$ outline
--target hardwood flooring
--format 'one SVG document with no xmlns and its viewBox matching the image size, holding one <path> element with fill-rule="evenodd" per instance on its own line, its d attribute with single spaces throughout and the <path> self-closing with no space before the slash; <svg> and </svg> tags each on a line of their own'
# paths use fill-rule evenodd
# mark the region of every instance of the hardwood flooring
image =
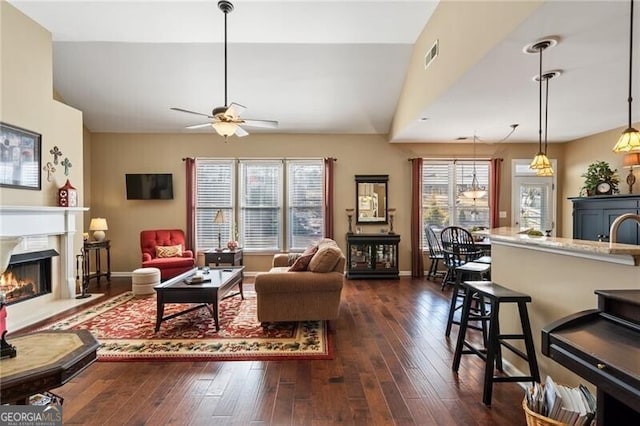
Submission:
<svg viewBox="0 0 640 426">
<path fill-rule="evenodd" d="M 458 375 L 451 370 L 457 326 L 448 340 L 444 335 L 450 292 L 441 292 L 439 283 L 403 277 L 399 280 L 345 280 L 340 316 L 333 335 L 334 359 L 319 361 L 141 362 L 97 362 L 68 383 L 53 391 L 64 398 L 63 413 L 65 425 L 125 424 L 130 425 L 329 425 L 338 424 L 371 425 L 526 425 L 521 405 L 523 390 L 515 383 L 494 384 L 492 407 L 482 405 L 483 362 L 476 356 L 464 356 Z M 130 278 L 115 278 L 107 292 L 111 296 L 130 289 Z"/>
</svg>

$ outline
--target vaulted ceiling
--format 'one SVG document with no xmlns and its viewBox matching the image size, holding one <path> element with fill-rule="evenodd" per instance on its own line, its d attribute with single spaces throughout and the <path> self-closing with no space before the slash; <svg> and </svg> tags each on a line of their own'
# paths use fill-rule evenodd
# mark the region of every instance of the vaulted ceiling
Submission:
<svg viewBox="0 0 640 426">
<path fill-rule="evenodd" d="M 234 1 L 235 9 L 228 16 L 228 98 L 247 107 L 244 117 L 279 120 L 278 130 L 248 129 L 253 132 L 308 133 L 390 133 L 412 57 L 422 58 L 425 52 L 413 52 L 416 41 L 437 16 L 438 1 Z M 185 126 L 202 122 L 198 117 L 170 110 L 173 106 L 206 113 L 224 104 L 223 17 L 216 0 L 181 1 L 8 1 L 53 34 L 54 89 L 71 105 L 83 111 L 86 126 L 93 132 L 181 133 Z M 505 37 L 488 47 L 479 59 L 463 70 L 454 70 L 461 75 L 413 112 L 413 116 L 390 136 L 392 142 L 446 142 L 477 133 L 483 141 L 494 142 L 504 138 L 512 124 L 520 124 L 507 142 L 538 141 L 538 86 L 532 79 L 538 72 L 538 56 L 523 54 L 523 46 L 552 34 L 560 40 L 557 46 L 544 52 L 544 69 L 562 69 L 564 74 L 550 82 L 549 141 L 562 142 L 627 124 L 629 1 L 550 1 L 542 2 Z M 456 20 L 446 24 L 458 37 L 474 38 L 475 24 Z M 460 48 L 453 52 L 441 42 L 439 57 L 472 54 Z M 634 96 L 640 103 L 640 67 L 634 66 Z M 635 106 L 634 121 L 640 121 L 640 105 Z M 640 46 L 640 28 L 635 35 L 635 46 Z M 634 65 L 640 63 L 640 52 L 636 51 Z M 197 132 L 212 132 L 208 127 Z"/>
</svg>

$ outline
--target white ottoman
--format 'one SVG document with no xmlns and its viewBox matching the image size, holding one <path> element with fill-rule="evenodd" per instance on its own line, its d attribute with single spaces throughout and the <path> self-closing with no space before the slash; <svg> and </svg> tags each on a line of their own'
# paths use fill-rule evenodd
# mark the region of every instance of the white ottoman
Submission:
<svg viewBox="0 0 640 426">
<path fill-rule="evenodd" d="M 134 296 L 146 297 L 151 296 L 155 293 L 154 287 L 158 284 L 160 284 L 160 270 L 157 268 L 138 268 L 132 272 L 132 291 Z"/>
</svg>

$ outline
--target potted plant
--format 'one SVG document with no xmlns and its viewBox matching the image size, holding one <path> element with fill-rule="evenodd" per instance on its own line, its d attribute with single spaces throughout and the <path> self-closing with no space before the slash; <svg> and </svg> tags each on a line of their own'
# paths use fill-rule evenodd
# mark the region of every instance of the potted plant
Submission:
<svg viewBox="0 0 640 426">
<path fill-rule="evenodd" d="M 603 161 L 599 161 L 593 163 L 588 166 L 587 172 L 581 175 L 585 180 L 581 192 L 585 191 L 587 196 L 618 193 L 618 188 L 619 178 L 617 174 L 617 169 L 612 170 L 607 162 Z"/>
</svg>

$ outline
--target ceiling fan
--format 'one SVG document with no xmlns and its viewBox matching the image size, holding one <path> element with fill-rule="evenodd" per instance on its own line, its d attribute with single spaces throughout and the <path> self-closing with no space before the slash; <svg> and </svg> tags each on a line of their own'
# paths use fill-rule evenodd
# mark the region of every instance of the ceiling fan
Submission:
<svg viewBox="0 0 640 426">
<path fill-rule="evenodd" d="M 187 126 L 186 129 L 196 129 L 211 126 L 220 135 L 224 137 L 226 141 L 229 136 L 235 135 L 239 137 L 243 137 L 250 134 L 240 126 L 271 128 L 277 128 L 279 122 L 272 120 L 261 120 L 240 118 L 246 107 L 236 103 L 228 104 L 227 99 L 227 14 L 233 10 L 234 6 L 230 1 L 224 0 L 218 1 L 218 7 L 224 14 L 224 106 L 215 107 L 210 114 L 202 113 L 179 108 L 169 108 L 172 110 L 208 117 L 211 121 L 204 123 Z"/>
</svg>

